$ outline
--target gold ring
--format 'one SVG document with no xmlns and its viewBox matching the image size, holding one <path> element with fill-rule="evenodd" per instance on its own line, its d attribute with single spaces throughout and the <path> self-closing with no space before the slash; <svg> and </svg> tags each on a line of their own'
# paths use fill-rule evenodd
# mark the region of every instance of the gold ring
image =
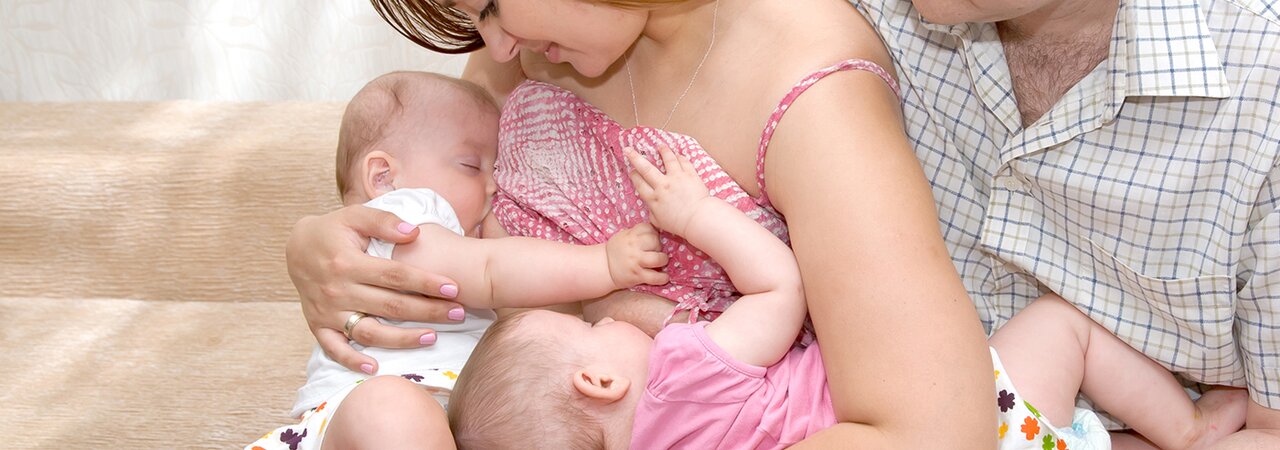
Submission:
<svg viewBox="0 0 1280 450">
<path fill-rule="evenodd" d="M 349 340 L 352 340 L 352 332 L 354 328 L 359 321 L 368 316 L 364 313 L 360 312 L 354 312 L 349 316 L 344 325 L 343 329 L 344 333 Z"/>
</svg>

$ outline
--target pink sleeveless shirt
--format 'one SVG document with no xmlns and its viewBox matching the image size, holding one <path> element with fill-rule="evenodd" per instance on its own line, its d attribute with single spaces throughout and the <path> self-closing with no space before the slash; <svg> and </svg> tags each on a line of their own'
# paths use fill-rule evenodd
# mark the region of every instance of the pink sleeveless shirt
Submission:
<svg viewBox="0 0 1280 450">
<path fill-rule="evenodd" d="M 662 170 L 663 166 L 656 150 L 662 144 L 690 159 L 712 195 L 726 201 L 789 244 L 787 228 L 783 218 L 768 201 L 763 170 L 766 151 L 774 130 L 791 103 L 810 86 L 830 73 L 847 70 L 865 70 L 879 75 L 897 93 L 897 84 L 882 67 L 865 60 L 846 60 L 808 75 L 785 96 L 765 123 L 758 148 L 756 177 L 761 196 L 751 197 L 708 155 L 693 137 L 648 127 L 624 128 L 616 121 L 568 90 L 546 83 L 526 80 L 511 93 L 503 109 L 500 125 L 499 152 L 495 174 L 498 190 L 493 201 L 494 216 L 509 234 L 584 245 L 604 243 L 615 233 L 649 219 L 649 213 L 627 176 L 630 168 L 623 155 L 623 149 L 630 146 Z M 662 286 L 638 285 L 631 290 L 659 295 L 676 303 L 673 313 L 690 310 L 689 321 L 712 319 L 738 296 L 721 266 L 680 237 L 660 231 L 661 248 L 671 258 L 666 270 L 671 282 Z"/>
</svg>

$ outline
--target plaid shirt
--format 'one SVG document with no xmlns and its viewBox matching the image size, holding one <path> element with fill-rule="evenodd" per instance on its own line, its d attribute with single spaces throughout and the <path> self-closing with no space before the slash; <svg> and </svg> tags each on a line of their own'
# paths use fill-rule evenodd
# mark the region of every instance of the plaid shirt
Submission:
<svg viewBox="0 0 1280 450">
<path fill-rule="evenodd" d="M 1208 384 L 1248 386 L 1253 401 L 1280 410 L 1280 167 L 1280 4 L 1273 0 L 1121 0 L 1109 56 L 1034 124 L 1023 129 L 1002 45 L 993 24 L 942 26 L 925 23 L 906 0 L 854 0 L 890 46 L 902 87 L 907 129 L 933 187 L 943 233 L 955 263 L 988 331 L 1000 326 L 1017 311 L 1045 292 L 1057 292 L 1125 341 L 1184 378 Z"/>
</svg>

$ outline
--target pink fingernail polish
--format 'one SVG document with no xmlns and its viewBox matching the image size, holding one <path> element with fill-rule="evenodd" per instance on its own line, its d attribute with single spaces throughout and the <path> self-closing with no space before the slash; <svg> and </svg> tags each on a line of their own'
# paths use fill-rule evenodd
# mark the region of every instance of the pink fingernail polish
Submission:
<svg viewBox="0 0 1280 450">
<path fill-rule="evenodd" d="M 448 284 L 441 286 L 440 291 L 441 295 L 445 297 L 450 298 L 456 297 L 458 293 L 458 289 L 456 285 Z"/>
<path fill-rule="evenodd" d="M 420 337 L 419 341 L 421 345 L 431 345 L 435 343 L 437 339 L 436 333 L 427 333 Z"/>
<path fill-rule="evenodd" d="M 370 364 L 365 363 L 367 364 L 362 364 L 360 367 L 361 371 L 367 374 L 372 375 L 374 374 L 373 366 Z"/>
<path fill-rule="evenodd" d="M 397 226 L 397 230 L 404 234 L 410 234 L 416 227 L 408 222 L 402 222 Z"/>
<path fill-rule="evenodd" d="M 448 318 L 452 320 L 463 320 L 465 317 L 465 312 L 463 308 L 456 308 L 448 311 Z"/>
</svg>

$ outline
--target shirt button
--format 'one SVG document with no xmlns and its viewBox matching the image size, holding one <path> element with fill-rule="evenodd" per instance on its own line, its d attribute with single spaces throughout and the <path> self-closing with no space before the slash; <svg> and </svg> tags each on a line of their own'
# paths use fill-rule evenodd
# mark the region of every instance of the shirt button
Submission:
<svg viewBox="0 0 1280 450">
<path fill-rule="evenodd" d="M 1011 190 L 1019 190 L 1023 188 L 1023 184 L 1017 177 L 1011 176 L 1001 177 L 1001 183 L 1006 189 Z"/>
<path fill-rule="evenodd" d="M 1012 262 L 1006 262 L 1002 265 L 1006 272 L 1011 273 L 1021 273 L 1022 271 L 1017 265 Z"/>
</svg>

